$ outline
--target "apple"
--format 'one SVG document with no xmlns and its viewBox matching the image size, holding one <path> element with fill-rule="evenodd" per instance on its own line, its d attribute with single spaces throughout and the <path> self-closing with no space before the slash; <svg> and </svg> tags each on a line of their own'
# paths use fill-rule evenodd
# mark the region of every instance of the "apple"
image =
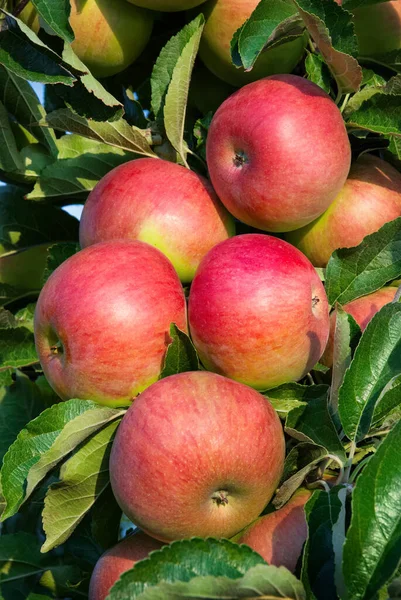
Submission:
<svg viewBox="0 0 401 600">
<path fill-rule="evenodd" d="M 153 10 L 163 11 L 168 12 L 176 12 L 186 10 L 197 6 L 206 1 L 204 0 L 127 0 L 135 5 Z"/>
<path fill-rule="evenodd" d="M 186 313 L 183 289 L 171 263 L 156 249 L 142 242 L 121 240 L 94 245 L 72 256 L 55 270 L 42 289 L 35 311 L 34 326 L 37 352 L 44 372 L 51 386 L 62 399 L 76 398 L 93 400 L 111 407 L 129 405 L 135 397 L 159 377 L 168 345 L 170 324 L 174 321 L 181 330 L 186 330 Z"/>
<path fill-rule="evenodd" d="M 89 591 L 89 600 L 105 600 L 113 586 L 123 573 L 133 568 L 136 563 L 146 558 L 150 552 L 161 548 L 162 544 L 142 532 L 139 532 L 129 536 L 103 554 L 97 562 L 91 577 Z"/>
<path fill-rule="evenodd" d="M 283 232 L 299 228 L 311 222 L 326 210 L 343 186 L 349 172 L 351 156 L 350 145 L 341 113 L 329 96 L 319 87 L 306 79 L 293 75 L 276 75 L 247 85 L 228 98 L 215 113 L 209 131 L 207 141 L 207 161 L 212 184 L 224 205 L 237 218 L 247 224 L 266 231 Z"/>
<path fill-rule="evenodd" d="M 318 361 L 325 348 L 329 332 L 328 304 L 324 288 L 314 268 L 304 255 L 285 241 L 263 234 L 247 234 L 237 236 L 214 247 L 202 261 L 194 279 L 189 296 L 189 322 L 192 338 L 204 366 L 208 369 L 261 390 L 275 387 L 284 383 L 301 379 Z"/>
<path fill-rule="evenodd" d="M 344 311 L 351 315 L 355 320 L 361 329 L 363 331 L 376 313 L 385 305 L 393 301 L 398 288 L 393 285 L 378 290 L 372 293 L 356 299 L 346 304 L 342 307 Z M 328 342 L 324 353 L 321 359 L 321 363 L 331 368 L 333 364 L 334 340 L 336 321 L 336 311 L 333 311 L 330 316 L 330 330 Z"/>
<path fill-rule="evenodd" d="M 181 280 L 186 283 L 191 281 L 201 260 L 214 245 L 234 235 L 235 229 L 233 219 L 221 204 L 209 182 L 204 178 L 186 168 L 170 162 L 152 158 L 142 158 L 125 163 L 112 170 L 99 182 L 89 196 L 85 204 L 80 224 L 80 242 L 82 247 L 114 239 L 137 239 L 148 243 L 158 248 L 170 259 Z"/>
<path fill-rule="evenodd" d="M 375 232 L 386 223 L 401 216 L 401 174 L 388 163 L 372 155 L 365 155 L 359 157 L 357 161 L 353 164 L 348 178 L 344 186 L 326 212 L 313 222 L 305 227 L 294 232 L 287 234 L 286 239 L 297 247 L 318 267 L 326 266 L 331 255 L 338 248 L 357 246 L 363 239 L 367 235 Z"/>
<path fill-rule="evenodd" d="M 307 40 L 306 35 L 301 35 L 297 38 L 266 50 L 260 55 L 253 69 L 249 73 L 233 65 L 231 57 L 231 41 L 234 34 L 250 16 L 259 3 L 259 0 L 210 0 L 200 8 L 206 18 L 206 22 L 201 41 L 199 52 L 200 57 L 208 69 L 218 77 L 230 84 L 238 87 L 265 76 L 280 73 L 288 73 L 292 71 L 303 56 Z"/>
<path fill-rule="evenodd" d="M 128 518 L 150 535 L 163 542 L 195 536 L 231 537 L 256 518 L 271 499 L 282 474 L 285 451 L 284 435 L 279 419 L 269 401 L 253 389 L 215 374 L 203 371 L 173 375 L 159 381 L 144 391 L 126 413 L 118 430 L 112 448 L 110 460 L 110 475 L 112 488 L 118 503 Z"/>
<path fill-rule="evenodd" d="M 278 567 L 283 566 L 292 572 L 294 572 L 302 552 L 303 546 L 307 538 L 308 530 L 305 514 L 304 506 L 311 496 L 311 492 L 305 489 L 299 489 L 291 498 L 283 508 L 261 517 L 254 523 L 249 526 L 236 542 L 240 544 L 246 544 L 262 556 L 267 563 Z"/>
<path fill-rule="evenodd" d="M 352 10 L 354 17 L 355 32 L 357 36 L 360 56 L 369 57 L 398 50 L 401 48 L 401 0 L 393 0 L 391 1 L 360 7 Z"/>
</svg>

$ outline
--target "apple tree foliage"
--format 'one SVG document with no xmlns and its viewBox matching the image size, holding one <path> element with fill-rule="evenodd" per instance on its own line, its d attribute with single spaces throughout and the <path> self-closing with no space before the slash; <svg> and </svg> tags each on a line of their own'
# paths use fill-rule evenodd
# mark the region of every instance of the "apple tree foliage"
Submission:
<svg viewBox="0 0 401 600">
<path fill-rule="evenodd" d="M 18 19 L 22 1 L 0 0 L 0 179 L 6 184 L 0 188 L 0 435 L 1 480 L 0 600 L 44 600 L 48 598 L 86 598 L 91 570 L 102 552 L 118 540 L 122 513 L 111 494 L 107 460 L 115 432 L 125 412 L 78 399 L 61 402 L 43 376 L 33 341 L 33 314 L 38 293 L 51 272 L 78 249 L 78 221 L 61 208 L 83 202 L 98 181 L 115 166 L 140 156 L 164 157 L 206 174 L 205 143 L 212 112 L 202 113 L 191 81 L 204 22 L 202 13 L 191 21 L 185 13 L 159 15 L 150 44 L 137 62 L 121 74 L 98 82 L 71 50 L 73 35 L 69 23 L 69 3 L 65 0 L 32 0 L 44 25 L 37 36 Z M 377 313 L 362 335 L 354 320 L 340 307 L 401 277 L 401 217 L 365 238 L 358 247 L 334 251 L 326 270 L 320 270 L 331 306 L 337 310 L 333 372 L 318 364 L 302 382 L 285 384 L 266 393 L 282 420 L 287 440 L 287 455 L 283 476 L 272 504 L 279 509 L 302 484 L 315 491 L 306 505 L 308 537 L 296 574 L 268 565 L 256 552 L 227 540 L 195 539 L 175 542 L 156 552 L 122 576 L 110 592 L 110 600 L 175 598 L 276 598 L 332 600 L 382 600 L 401 597 L 401 305 L 397 299 Z M 231 46 L 233 64 L 249 71 L 262 51 L 308 32 L 309 45 L 296 71 L 326 90 L 339 105 L 348 129 L 354 156 L 366 151 L 377 152 L 397 168 L 401 168 L 401 49 L 373 59 L 359 57 L 352 10 L 381 0 L 343 0 L 342 7 L 330 0 L 262 0 L 250 18 L 235 34 Z M 202 367 L 190 339 L 172 323 L 170 344 L 161 377 Z M 45 99 L 42 105 L 29 82 L 44 83 Z"/>
</svg>

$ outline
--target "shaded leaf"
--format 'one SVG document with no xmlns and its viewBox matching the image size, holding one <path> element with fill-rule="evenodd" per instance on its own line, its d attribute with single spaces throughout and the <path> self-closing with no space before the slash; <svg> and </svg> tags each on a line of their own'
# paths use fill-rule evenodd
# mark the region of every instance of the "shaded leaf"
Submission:
<svg viewBox="0 0 401 600">
<path fill-rule="evenodd" d="M 324 61 L 321 55 L 309 52 L 307 52 L 307 56 L 305 60 L 305 67 L 308 79 L 323 89 L 326 93 L 330 93 L 330 74 Z"/>
<path fill-rule="evenodd" d="M 80 247 L 78 243 L 60 243 L 50 246 L 48 249 L 46 261 L 46 267 L 43 274 L 43 283 L 45 283 L 50 276 L 54 271 L 59 266 L 69 258 L 80 250 Z"/>
<path fill-rule="evenodd" d="M 199 369 L 199 359 L 195 348 L 191 340 L 187 334 L 180 330 L 174 323 L 170 325 L 170 336 L 172 340 L 167 349 L 164 365 L 160 375 L 160 379 L 183 372 L 191 371 L 195 371 Z"/>
<path fill-rule="evenodd" d="M 71 43 L 74 39 L 74 35 L 71 27 L 69 23 L 70 8 L 70 4 L 69 0 L 32 0 L 32 2 L 42 19 L 49 25 L 58 36 Z"/>
<path fill-rule="evenodd" d="M 0 104 L 0 169 L 4 171 L 23 171 L 23 165 L 11 127 L 7 112 L 1 101 Z"/>
<path fill-rule="evenodd" d="M 270 401 L 274 408 L 282 418 L 287 416 L 287 415 L 292 409 L 303 406 L 310 401 L 320 399 L 326 399 L 329 388 L 327 385 L 316 385 L 308 386 L 295 383 L 288 383 L 269 390 L 264 394 Z"/>
</svg>

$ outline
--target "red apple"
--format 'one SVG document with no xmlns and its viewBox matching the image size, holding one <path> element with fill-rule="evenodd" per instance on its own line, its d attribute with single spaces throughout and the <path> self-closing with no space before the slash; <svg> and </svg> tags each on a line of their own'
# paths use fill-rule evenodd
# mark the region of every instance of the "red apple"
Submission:
<svg viewBox="0 0 401 600">
<path fill-rule="evenodd" d="M 186 10 L 197 6 L 205 2 L 205 0 L 127 0 L 135 5 L 153 10 L 163 11 L 168 12 L 176 12 Z"/>
<path fill-rule="evenodd" d="M 183 282 L 191 282 L 200 261 L 213 246 L 235 234 L 234 221 L 219 201 L 211 185 L 206 179 L 179 165 L 158 159 L 145 158 L 132 161 L 119 166 L 107 174 L 97 185 L 87 199 L 80 223 L 80 240 L 82 248 L 103 241 L 118 239 L 135 239 L 144 241 L 158 248 L 170 259 Z"/>
<path fill-rule="evenodd" d="M 142 242 L 126 241 L 114 241 L 95 245 L 76 254 L 60 265 L 47 281 L 40 294 L 35 313 L 35 331 L 36 347 L 44 373 L 56 393 L 63 399 L 75 398 L 90 399 L 109 406 L 129 405 L 136 395 L 159 378 L 169 340 L 169 329 L 172 322 L 182 329 L 186 329 L 185 299 L 182 287 L 171 263 L 156 249 Z"/>
<path fill-rule="evenodd" d="M 283 566 L 292 572 L 294 572 L 302 552 L 303 546 L 307 538 L 308 529 L 304 510 L 304 506 L 311 496 L 311 492 L 302 488 L 295 493 L 283 508 L 261 517 L 246 530 L 237 541 L 240 544 L 246 544 L 261 555 L 267 563 L 278 567 Z"/>
<path fill-rule="evenodd" d="M 110 474 L 113 491 L 120 506 L 129 519 L 155 538 L 167 541 L 195 536 L 231 537 L 258 516 L 273 495 L 282 473 L 285 450 L 283 431 L 278 417 L 268 400 L 251 388 L 211 373 L 199 371 L 182 373 L 165 378 L 148 388 L 128 410 L 117 432 L 110 457 Z"/>
<path fill-rule="evenodd" d="M 261 54 L 250 73 L 233 65 L 231 57 L 231 41 L 234 34 L 250 16 L 259 3 L 259 0 L 210 0 L 200 7 L 206 18 L 206 22 L 201 41 L 199 54 L 206 67 L 219 78 L 234 86 L 239 86 L 272 74 L 291 72 L 303 56 L 307 40 L 307 36 L 301 35 L 297 38 L 266 50 Z M 293 12 L 296 13 L 295 6 Z"/>
<path fill-rule="evenodd" d="M 138 562 L 146 558 L 150 552 L 161 548 L 162 544 L 144 533 L 140 532 L 129 536 L 103 554 L 97 562 L 90 581 L 89 594 L 89 600 L 105 600 L 113 586 L 123 573 L 129 570 Z"/>
<path fill-rule="evenodd" d="M 352 166 L 349 176 L 344 186 L 326 212 L 313 222 L 305 227 L 287 235 L 286 239 L 299 248 L 312 262 L 315 266 L 325 267 L 332 253 L 339 248 L 357 246 L 365 236 L 378 230 L 383 225 L 401 215 L 401 175 L 394 167 L 382 160 L 372 155 L 362 155 Z"/>
<path fill-rule="evenodd" d="M 206 368 L 261 390 L 271 388 L 290 381 L 299 380 L 310 370 L 319 359 L 326 345 L 329 331 L 328 303 L 323 286 L 313 266 L 299 251 L 286 242 L 274 237 L 262 234 L 247 234 L 238 236 L 221 243 L 211 250 L 202 262 L 192 284 L 189 300 L 189 321 L 192 337 L 201 359 Z"/>
<path fill-rule="evenodd" d="M 393 301 L 397 288 L 398 287 L 388 286 L 362 297 L 356 299 L 344 305 L 342 308 L 355 319 L 355 320 L 363 332 L 366 327 L 375 314 L 385 305 Z M 336 311 L 333 311 L 330 316 L 330 330 L 328 342 L 324 353 L 321 359 L 322 364 L 328 367 L 332 367 L 333 363 L 334 340 L 336 321 Z"/>
<path fill-rule="evenodd" d="M 359 52 L 359 56 L 369 57 L 398 50 L 401 48 L 401 0 L 394 0 L 386 2 L 364 6 L 352 10 L 354 16 L 355 32 L 358 38 Z"/>
<path fill-rule="evenodd" d="M 279 75 L 266 78 L 246 86 L 228 98 L 216 112 L 211 124 L 207 140 L 207 160 L 212 183 L 223 203 L 234 216 L 247 224 L 260 229 L 279 232 L 293 230 L 309 223 L 325 211 L 341 189 L 349 172 L 351 155 L 350 146 L 342 116 L 336 105 L 322 89 L 309 81 L 295 75 Z"/>
</svg>

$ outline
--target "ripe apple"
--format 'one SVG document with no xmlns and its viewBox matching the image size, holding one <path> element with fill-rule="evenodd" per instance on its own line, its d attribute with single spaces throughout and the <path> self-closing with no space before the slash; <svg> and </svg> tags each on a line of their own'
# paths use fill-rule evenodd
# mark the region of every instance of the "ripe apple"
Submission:
<svg viewBox="0 0 401 600">
<path fill-rule="evenodd" d="M 197 6 L 206 1 L 204 0 L 127 0 L 135 5 L 153 10 L 163 11 L 168 12 L 176 12 L 186 10 Z"/>
<path fill-rule="evenodd" d="M 206 368 L 261 390 L 272 388 L 284 383 L 301 379 L 318 361 L 325 348 L 329 332 L 328 304 L 324 288 L 314 268 L 305 256 L 285 241 L 263 234 L 244 234 L 220 243 L 208 253 L 201 263 L 193 282 L 189 298 L 189 323 L 193 341 Z"/>
<path fill-rule="evenodd" d="M 394 0 L 386 2 L 364 6 L 352 10 L 354 16 L 355 32 L 358 38 L 359 52 L 360 56 L 368 57 L 399 50 L 401 47 L 401 0 Z"/>
<path fill-rule="evenodd" d="M 342 116 L 336 105 L 322 89 L 309 81 L 294 75 L 277 75 L 249 84 L 228 98 L 216 112 L 211 124 L 207 140 L 207 162 L 212 183 L 222 202 L 235 217 L 251 226 L 268 231 L 282 232 L 299 228 L 309 223 L 325 211 L 341 189 L 349 172 L 351 156 L 350 146 Z"/>
<path fill-rule="evenodd" d="M 131 569 L 138 562 L 146 558 L 150 552 L 162 548 L 162 543 L 141 532 L 129 536 L 110 549 L 101 556 L 96 565 L 91 577 L 89 591 L 89 600 L 105 600 L 113 586 L 123 573 Z"/>
<path fill-rule="evenodd" d="M 385 305 L 393 301 L 396 292 L 398 288 L 393 286 L 388 286 L 376 291 L 372 293 L 356 299 L 346 304 L 342 307 L 344 311 L 351 315 L 355 320 L 361 329 L 363 331 L 376 313 Z M 336 321 L 336 311 L 333 311 L 330 316 L 330 330 L 328 342 L 324 353 L 320 362 L 328 367 L 332 367 L 333 363 L 334 340 Z"/>
<path fill-rule="evenodd" d="M 231 57 L 231 41 L 234 34 L 250 16 L 260 0 L 209 0 L 201 9 L 206 18 L 206 22 L 201 41 L 199 52 L 200 57 L 208 69 L 217 76 L 231 85 L 240 86 L 268 75 L 291 72 L 300 60 L 304 52 L 307 40 L 306 36 L 302 35 L 295 39 L 284 43 L 263 52 L 250 72 L 238 68 L 233 65 Z"/>
<path fill-rule="evenodd" d="M 155 246 L 169 258 L 183 282 L 191 282 L 201 260 L 214 245 L 234 235 L 235 229 L 233 219 L 221 204 L 209 182 L 204 178 L 177 164 L 153 158 L 142 158 L 121 165 L 109 172 L 97 185 L 89 196 L 85 204 L 80 224 L 80 243 L 83 248 L 102 241 L 117 239 L 137 239 Z"/>
<path fill-rule="evenodd" d="M 283 566 L 292 572 L 296 569 L 297 563 L 301 555 L 303 546 L 306 540 L 308 532 L 307 524 L 304 510 L 304 506 L 311 496 L 311 492 L 305 489 L 299 489 L 292 497 L 283 508 L 261 517 L 246 530 L 236 542 L 240 544 L 246 544 L 261 555 L 267 563 L 278 567 Z"/>
<path fill-rule="evenodd" d="M 297 247 L 318 267 L 325 267 L 331 255 L 338 248 L 357 246 L 365 236 L 378 230 L 383 225 L 401 215 L 401 174 L 388 163 L 372 155 L 362 155 L 352 166 L 349 176 L 344 186 L 326 212 L 316 220 L 305 227 L 294 232 L 287 234 L 286 239 Z"/>
<path fill-rule="evenodd" d="M 90 399 L 109 406 L 128 406 L 136 395 L 158 379 L 169 340 L 169 329 L 172 321 L 181 329 L 186 329 L 185 299 L 182 287 L 172 265 L 157 249 L 138 241 L 114 241 L 94 245 L 72 256 L 55 270 L 42 289 L 36 308 L 34 321 L 36 346 L 42 367 L 49 382 L 58 395 L 64 399 L 75 398 Z"/>
<path fill-rule="evenodd" d="M 282 473 L 285 450 L 283 431 L 278 417 L 267 399 L 251 388 L 211 373 L 200 371 L 183 373 L 165 378 L 148 388 L 127 411 L 117 432 L 110 456 L 110 474 L 113 491 L 120 506 L 129 519 L 150 535 L 163 541 L 168 541 L 195 536 L 231 537 L 257 517 L 273 495 Z"/>
</svg>

